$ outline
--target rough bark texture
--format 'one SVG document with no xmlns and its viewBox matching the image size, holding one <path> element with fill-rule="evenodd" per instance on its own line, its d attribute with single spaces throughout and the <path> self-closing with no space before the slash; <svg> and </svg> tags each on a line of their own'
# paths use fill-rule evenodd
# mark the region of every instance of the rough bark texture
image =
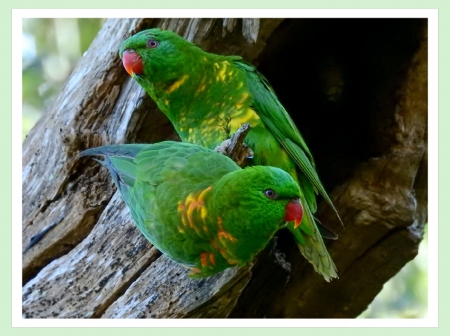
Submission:
<svg viewBox="0 0 450 336">
<path fill-rule="evenodd" d="M 426 20 L 333 20 L 231 19 L 115 19 L 107 21 L 85 56 L 81 60 L 56 101 L 30 133 L 23 145 L 23 316 L 27 318 L 83 317 L 110 318 L 216 317 L 356 317 L 363 311 L 381 289 L 384 283 L 417 254 L 427 216 L 427 41 Z M 77 154 L 84 149 L 111 143 L 152 142 L 178 138 L 172 127 L 151 100 L 123 70 L 116 52 L 122 40 L 135 32 L 153 26 L 174 30 L 208 51 L 224 54 L 239 54 L 258 65 L 269 80 L 304 135 L 315 157 L 319 173 L 335 204 L 345 225 L 343 230 L 335 215 L 323 202 L 319 204 L 318 218 L 340 235 L 338 240 L 328 242 L 328 248 L 337 266 L 340 278 L 327 284 L 301 256 L 291 237 L 284 231 L 249 265 L 241 269 L 232 269 L 204 280 L 189 279 L 185 270 L 161 254 L 140 235 L 111 181 L 106 170 L 89 158 L 78 159 Z"/>
</svg>

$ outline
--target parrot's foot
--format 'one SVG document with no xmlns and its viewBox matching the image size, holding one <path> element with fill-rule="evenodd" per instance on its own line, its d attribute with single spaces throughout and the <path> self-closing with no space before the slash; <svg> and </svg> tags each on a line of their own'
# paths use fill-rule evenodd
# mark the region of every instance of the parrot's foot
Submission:
<svg viewBox="0 0 450 336">
<path fill-rule="evenodd" d="M 190 269 L 189 277 L 194 278 L 201 278 L 209 276 L 215 273 L 214 269 L 216 264 L 216 259 L 214 253 L 210 252 L 204 252 L 200 254 L 200 263 L 202 264 L 197 264 L 197 266 L 191 266 L 183 265 L 186 267 Z"/>
<path fill-rule="evenodd" d="M 215 152 L 216 151 L 223 154 L 229 157 L 241 167 L 246 166 L 246 161 L 252 158 L 254 154 L 253 150 L 248 147 L 244 142 L 246 136 L 250 130 L 251 126 L 247 123 L 245 123 L 235 132 L 231 138 L 223 141 L 220 145 L 215 148 Z"/>
<path fill-rule="evenodd" d="M 225 139 L 220 145 L 215 148 L 215 151 L 227 156 L 228 156 L 228 152 L 227 150 L 230 144 L 230 139 Z"/>
<path fill-rule="evenodd" d="M 191 270 L 189 274 L 187 275 L 192 278 L 202 277 L 202 273 L 200 269 L 196 267 L 189 267 L 190 271 Z"/>
</svg>

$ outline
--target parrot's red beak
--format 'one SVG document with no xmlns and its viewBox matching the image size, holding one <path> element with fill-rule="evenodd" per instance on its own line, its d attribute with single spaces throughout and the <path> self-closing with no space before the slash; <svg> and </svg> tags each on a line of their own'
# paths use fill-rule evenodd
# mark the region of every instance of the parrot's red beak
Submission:
<svg viewBox="0 0 450 336">
<path fill-rule="evenodd" d="M 297 228 L 301 222 L 303 217 L 303 208 L 301 204 L 299 199 L 294 199 L 290 201 L 286 207 L 285 212 L 285 216 L 284 220 L 287 221 L 295 221 L 294 228 Z"/>
<path fill-rule="evenodd" d="M 123 51 L 122 59 L 123 65 L 128 73 L 131 75 L 129 76 L 134 76 L 134 74 L 138 74 L 139 75 L 143 73 L 143 66 L 141 57 L 134 50 L 130 49 L 128 50 Z"/>
</svg>

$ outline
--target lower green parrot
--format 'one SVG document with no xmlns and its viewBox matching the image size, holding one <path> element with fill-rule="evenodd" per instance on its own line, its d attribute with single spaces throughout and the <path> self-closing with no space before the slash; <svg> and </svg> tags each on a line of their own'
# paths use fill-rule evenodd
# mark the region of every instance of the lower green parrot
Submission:
<svg viewBox="0 0 450 336">
<path fill-rule="evenodd" d="M 254 151 L 253 164 L 279 167 L 286 171 L 300 184 L 300 197 L 305 213 L 301 224 L 296 230 L 292 225 L 288 225 L 302 253 L 327 281 L 337 276 L 336 268 L 324 244 L 313 215 L 316 210 L 316 194 L 318 193 L 335 209 L 316 172 L 312 155 L 293 121 L 278 99 L 267 80 L 251 65 L 238 56 L 225 56 L 208 53 L 174 33 L 154 28 L 140 32 L 125 40 L 120 47 L 119 54 L 126 70 L 147 93 L 154 99 L 161 111 L 170 119 L 182 141 L 193 143 L 212 149 L 228 138 L 244 123 L 248 123 L 252 126 L 244 142 Z"/>
<path fill-rule="evenodd" d="M 229 158 L 217 152 L 189 143 L 167 141 L 155 144 L 133 144 L 104 146 L 83 151 L 79 156 L 103 156 L 105 161 L 98 161 L 108 168 L 113 180 L 130 210 L 135 223 L 146 238 L 161 251 L 177 262 L 191 269 L 190 277 L 207 277 L 234 266 L 242 266 L 249 262 L 266 246 L 277 230 L 284 226 L 287 220 L 294 226 L 299 225 L 303 215 L 303 208 L 299 199 L 300 193 L 298 185 L 289 174 L 278 168 L 266 166 L 255 166 L 242 169 Z"/>
</svg>

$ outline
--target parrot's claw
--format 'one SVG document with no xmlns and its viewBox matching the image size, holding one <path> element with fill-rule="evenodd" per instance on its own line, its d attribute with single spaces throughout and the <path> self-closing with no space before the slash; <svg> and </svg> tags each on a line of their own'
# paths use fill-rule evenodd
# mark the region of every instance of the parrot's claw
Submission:
<svg viewBox="0 0 450 336">
<path fill-rule="evenodd" d="M 235 132 L 231 138 L 223 141 L 220 145 L 215 148 L 215 151 L 219 152 L 229 157 L 240 166 L 243 167 L 247 165 L 247 160 L 253 158 L 254 153 L 252 149 L 247 146 L 244 142 L 244 140 L 249 131 L 250 131 L 251 127 L 248 123 L 245 123 Z"/>
</svg>

